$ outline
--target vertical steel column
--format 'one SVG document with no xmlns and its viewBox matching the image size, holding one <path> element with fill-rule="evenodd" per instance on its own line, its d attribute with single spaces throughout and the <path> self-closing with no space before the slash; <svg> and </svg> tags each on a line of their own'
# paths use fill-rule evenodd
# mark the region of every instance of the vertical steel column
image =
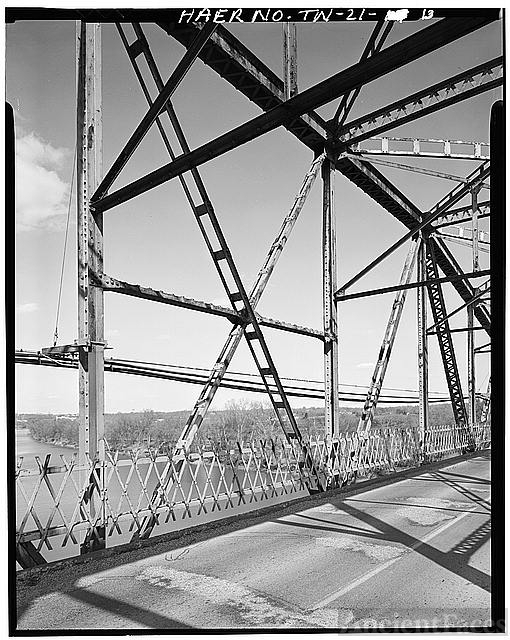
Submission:
<svg viewBox="0 0 510 640">
<path fill-rule="evenodd" d="M 78 240 L 78 316 L 79 356 L 79 414 L 80 418 L 79 449 L 81 462 L 85 462 L 88 456 L 97 462 L 89 477 L 89 488 L 83 501 L 89 503 L 92 525 L 82 546 L 82 552 L 104 547 L 104 522 L 103 465 L 105 453 L 104 446 L 104 331 L 103 292 L 101 288 L 92 286 L 90 272 L 103 273 L 103 226 L 102 213 L 94 214 L 89 205 L 90 198 L 101 181 L 102 161 L 101 41 L 101 28 L 99 23 L 77 23 L 78 80 L 77 113 L 77 166 L 78 186 L 77 190 Z M 94 491 L 98 491 L 100 501 L 98 506 Z"/>
<path fill-rule="evenodd" d="M 479 262 L 479 227 L 478 222 L 479 218 L 478 201 L 478 196 L 481 186 L 478 184 L 471 189 L 472 211 L 472 241 L 473 263 L 473 271 L 477 271 L 480 269 Z"/>
<path fill-rule="evenodd" d="M 335 166 L 333 161 L 328 156 L 324 161 L 322 167 L 323 191 L 323 302 L 324 340 L 325 411 L 325 437 L 337 437 L 339 433 L 338 418 L 339 414 L 338 345 L 337 304 L 334 295 L 337 289 L 336 250 L 336 240 L 334 202 L 334 176 Z"/>
<path fill-rule="evenodd" d="M 425 287 L 418 287 L 417 292 L 417 326 L 418 348 L 418 372 L 419 394 L 419 435 L 422 451 L 422 455 L 425 456 L 426 450 L 426 436 L 428 429 L 428 347 L 426 298 L 427 294 Z M 418 255 L 417 279 L 419 282 L 427 279 L 426 259 L 426 246 L 422 233 L 420 235 Z"/>
<path fill-rule="evenodd" d="M 474 321 L 474 313 L 473 304 L 467 306 L 467 362 L 468 384 L 468 418 L 470 427 L 473 428 L 476 422 L 476 389 L 475 366 L 474 337 L 473 325 Z"/>
<path fill-rule="evenodd" d="M 467 362 L 468 384 L 468 419 L 472 429 L 476 422 L 476 372 L 475 343 L 473 327 L 474 325 L 474 307 L 472 304 L 467 306 Z M 479 271 L 479 244 L 478 205 L 478 194 L 482 185 L 476 183 L 471 190 L 472 222 L 472 251 L 473 271 Z"/>
<path fill-rule="evenodd" d="M 296 23 L 290 22 L 283 22 L 283 66 L 284 88 L 285 101 L 296 95 L 298 91 L 297 86 L 297 30 Z"/>
</svg>

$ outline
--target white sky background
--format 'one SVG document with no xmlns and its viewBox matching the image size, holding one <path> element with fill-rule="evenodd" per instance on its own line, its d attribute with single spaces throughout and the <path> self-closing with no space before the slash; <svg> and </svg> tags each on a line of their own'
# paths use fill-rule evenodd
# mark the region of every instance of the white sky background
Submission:
<svg viewBox="0 0 510 640">
<path fill-rule="evenodd" d="M 52 343 L 75 135 L 75 22 L 20 22 L 7 26 L 7 98 L 15 110 L 17 142 L 16 348 L 39 349 Z M 226 297 L 179 184 L 176 179 L 105 213 L 105 272 L 120 279 L 227 306 Z M 311 151 L 281 127 L 199 168 L 246 287 L 249 289 L 312 160 Z M 110 356 L 181 365 L 211 367 L 231 326 L 227 321 L 190 311 L 105 293 L 105 324 Z M 316 183 L 257 310 L 267 316 L 319 328 L 322 324 L 321 231 L 321 180 Z M 501 24 L 494 23 L 363 88 L 349 120 L 501 54 Z M 198 60 L 175 94 L 173 103 L 192 149 L 261 113 L 259 108 Z M 335 177 L 339 286 L 404 233 L 404 227 L 339 173 Z M 148 108 L 113 24 L 103 26 L 103 59 L 104 167 L 106 171 Z M 358 61 L 374 23 L 298 24 L 298 82 L 300 91 Z M 368 384 L 393 300 L 393 294 L 339 304 L 341 383 Z M 106 373 L 106 411 L 190 409 L 201 390 L 198 386 Z M 496 89 L 392 131 L 386 135 L 489 141 L 490 105 L 501 96 Z M 17 367 L 17 410 L 21 412 L 78 412 L 77 373 L 21 365 Z M 323 379 L 321 342 L 268 329 L 264 331 L 281 377 Z M 417 388 L 416 293 L 410 291 L 385 381 L 387 387 Z M 413 202 L 426 211 L 455 186 L 453 182 L 377 166 Z M 60 343 L 71 343 L 77 336 L 75 191 L 59 328 Z M 275 72 L 281 75 L 281 25 L 252 24 L 228 28 Z M 114 190 L 169 161 L 154 125 L 114 185 Z M 146 24 L 145 29 L 164 79 L 171 73 L 185 49 L 156 26 Z M 398 283 L 407 245 L 354 286 L 354 291 Z M 402 162 L 465 176 L 475 169 L 476 162 L 403 158 Z M 430 341 L 430 390 L 446 392 L 446 384 L 435 339 Z M 466 334 L 454 334 L 460 371 L 466 392 Z M 255 371 L 244 343 L 230 366 L 233 371 Z M 418 23 L 396 24 L 386 44 L 394 43 L 425 25 Z M 466 272 L 472 270 L 470 249 L 449 245 Z M 478 356 L 478 387 L 485 388 L 489 365 L 489 356 Z M 247 394 L 220 389 L 214 407 Z M 445 287 L 448 308 L 452 310 L 462 302 L 451 286 Z M 338 100 L 318 111 L 325 117 L 332 117 Z M 452 327 L 466 326 L 465 312 L 452 319 Z M 477 345 L 488 341 L 484 332 L 476 332 Z M 481 254 L 481 268 L 488 268 L 488 254 Z M 292 399 L 293 406 L 303 406 L 302 399 Z"/>
</svg>

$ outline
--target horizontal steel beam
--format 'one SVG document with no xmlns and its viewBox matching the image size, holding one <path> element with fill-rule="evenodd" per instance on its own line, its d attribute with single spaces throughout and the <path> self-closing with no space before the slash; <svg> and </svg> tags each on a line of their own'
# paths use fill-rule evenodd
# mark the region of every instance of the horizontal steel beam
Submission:
<svg viewBox="0 0 510 640">
<path fill-rule="evenodd" d="M 503 85 L 503 58 L 499 57 L 477 66 L 429 87 L 412 95 L 381 108 L 348 123 L 338 132 L 339 151 L 365 140 L 459 102 Z"/>
<path fill-rule="evenodd" d="M 386 137 L 371 137 L 361 142 L 350 145 L 351 150 L 357 154 L 364 155 L 408 156 L 413 157 L 444 158 L 478 160 L 490 160 L 489 144 L 484 142 L 476 142 L 456 140 L 415 138 L 407 137 Z M 467 153 L 464 147 L 471 147 L 471 152 Z M 462 152 L 459 148 L 461 145 L 464 149 Z M 427 145 L 426 150 L 422 145 Z"/>
<path fill-rule="evenodd" d="M 439 232 L 434 232 L 433 236 L 439 237 L 443 239 L 447 242 L 453 244 L 457 244 L 466 248 L 472 249 L 472 241 L 465 238 L 463 239 L 456 236 L 445 233 L 443 233 Z M 490 249 L 488 247 L 479 245 L 478 250 L 479 252 L 490 253 Z M 482 243 L 488 245 L 491 243 Z"/>
<path fill-rule="evenodd" d="M 208 376 L 208 371 L 204 369 L 199 370 L 171 365 L 148 363 L 112 358 L 105 358 L 104 368 L 106 372 L 119 373 L 138 376 L 161 379 L 184 383 L 203 385 Z M 35 365 L 73 369 L 77 368 L 78 359 L 69 355 L 60 355 L 53 358 L 46 358 L 41 352 L 16 350 L 15 355 L 15 363 L 20 364 Z M 295 397 L 318 399 L 324 399 L 323 381 L 305 380 L 289 380 L 295 384 L 285 385 L 286 394 Z M 220 385 L 225 388 L 260 393 L 265 393 L 265 387 L 260 380 L 246 380 L 245 377 L 254 377 L 250 374 L 240 373 L 232 373 L 223 378 Z M 417 398 L 413 396 L 386 395 L 380 397 L 380 402 L 391 404 L 411 404 L 417 402 Z M 343 391 L 339 393 L 339 400 L 360 403 L 364 401 L 365 393 Z M 318 388 L 299 386 L 295 382 L 318 385 Z M 438 403 L 448 401 L 443 397 L 437 397 L 430 401 Z"/>
<path fill-rule="evenodd" d="M 471 330 L 476 331 L 485 331 L 484 327 L 479 326 L 481 327 L 473 327 L 471 328 L 469 327 L 450 329 L 450 333 L 455 333 L 471 331 Z M 426 335 L 435 335 L 438 333 L 434 330 L 428 330 Z"/>
<path fill-rule="evenodd" d="M 92 277 L 95 285 L 101 287 L 104 291 L 122 294 L 151 301 L 210 314 L 226 318 L 236 324 L 242 324 L 246 321 L 241 315 L 231 309 L 213 304 L 184 297 L 136 284 L 133 284 L 119 280 L 105 274 L 99 275 L 95 273 Z M 264 317 L 256 314 L 259 324 L 272 328 L 316 338 L 323 339 L 324 335 L 322 331 Z"/>
<path fill-rule="evenodd" d="M 106 211 L 183 173 L 263 135 L 290 120 L 325 104 L 337 97 L 360 86 L 376 79 L 492 22 L 490 18 L 470 18 L 462 20 L 442 20 L 402 40 L 371 57 L 344 70 L 293 97 L 282 104 L 262 114 L 227 133 L 184 155 L 109 195 L 92 202 L 96 211 Z"/>
<path fill-rule="evenodd" d="M 423 287 L 428 285 L 452 282 L 459 280 L 481 277 L 490 275 L 490 270 L 484 270 L 482 271 L 470 272 L 448 277 L 443 277 L 405 284 L 392 286 L 348 294 L 337 294 L 335 297 L 338 302 L 388 293 L 405 290 Z"/>
</svg>

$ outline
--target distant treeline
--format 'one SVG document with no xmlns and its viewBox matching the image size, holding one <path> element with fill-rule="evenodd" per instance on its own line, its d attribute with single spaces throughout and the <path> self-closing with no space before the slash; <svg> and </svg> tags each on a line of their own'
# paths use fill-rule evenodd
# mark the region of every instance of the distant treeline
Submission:
<svg viewBox="0 0 510 640">
<path fill-rule="evenodd" d="M 223 410 L 209 412 L 195 441 L 196 445 L 211 448 L 229 448 L 237 441 L 256 441 L 283 435 L 272 410 L 265 402 L 234 401 L 227 404 Z M 105 435 L 110 448 L 124 451 L 146 449 L 169 451 L 175 444 L 189 415 L 189 411 L 163 412 L 147 410 L 140 412 L 105 414 Z M 79 423 L 77 418 L 47 414 L 17 414 L 17 426 L 28 428 L 33 438 L 39 441 L 66 446 L 79 446 Z M 418 407 L 414 405 L 378 408 L 372 428 L 418 428 Z M 293 411 L 299 428 L 305 437 L 322 435 L 324 431 L 324 408 L 300 408 Z M 430 405 L 430 424 L 454 424 L 453 414 L 450 403 Z M 360 408 L 341 408 L 339 420 L 341 432 L 351 432 L 356 430 L 361 412 Z"/>
</svg>

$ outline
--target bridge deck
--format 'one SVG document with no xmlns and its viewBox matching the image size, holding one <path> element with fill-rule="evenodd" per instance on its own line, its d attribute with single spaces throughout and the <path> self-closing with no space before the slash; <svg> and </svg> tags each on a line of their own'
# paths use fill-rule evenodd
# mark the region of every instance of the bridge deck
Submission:
<svg viewBox="0 0 510 640">
<path fill-rule="evenodd" d="M 482 452 L 464 461 L 437 465 L 392 484 L 385 483 L 374 488 L 313 499 L 309 502 L 206 532 L 101 559 L 25 572 L 18 587 L 19 630 L 231 628 L 325 628 L 369 626 L 375 623 L 385 626 L 416 625 L 422 621 L 435 626 L 489 625 L 490 611 L 490 452 Z"/>
</svg>

